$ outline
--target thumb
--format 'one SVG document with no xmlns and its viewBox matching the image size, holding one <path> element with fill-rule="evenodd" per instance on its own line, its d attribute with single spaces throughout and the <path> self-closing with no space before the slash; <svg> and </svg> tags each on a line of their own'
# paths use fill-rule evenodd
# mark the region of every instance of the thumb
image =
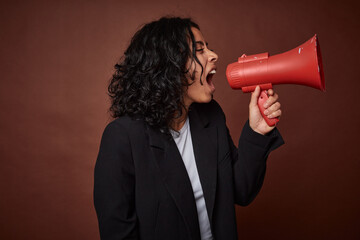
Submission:
<svg viewBox="0 0 360 240">
<path fill-rule="evenodd" d="M 250 103 L 250 107 L 255 106 L 257 106 L 258 99 L 260 94 L 260 87 L 258 86 L 256 87 L 254 92 L 252 92 Z"/>
</svg>

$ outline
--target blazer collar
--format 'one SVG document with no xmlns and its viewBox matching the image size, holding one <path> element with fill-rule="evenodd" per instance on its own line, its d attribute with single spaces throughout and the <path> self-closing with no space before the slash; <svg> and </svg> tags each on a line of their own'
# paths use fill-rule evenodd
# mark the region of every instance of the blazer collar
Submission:
<svg viewBox="0 0 360 240">
<path fill-rule="evenodd" d="M 175 142 L 172 138 L 162 134 L 156 129 L 148 127 L 149 142 L 154 156 L 155 163 L 158 167 L 161 177 L 180 212 L 185 222 L 188 227 L 191 239 L 199 239 L 200 235 L 199 224 L 197 216 L 197 211 L 192 187 L 184 164 Z M 208 214 L 211 225 L 215 200 L 217 176 L 217 128 L 211 125 L 209 119 L 205 116 L 201 115 L 195 107 L 191 107 L 189 114 L 189 120 L 195 158 L 198 172 L 204 195 Z"/>
<path fill-rule="evenodd" d="M 211 224 L 212 222 L 213 211 L 215 200 L 216 191 L 217 175 L 217 142 L 218 138 L 217 133 L 217 126 L 212 126 L 210 120 L 207 115 L 199 113 L 195 107 L 189 113 L 190 126 L 192 137 L 193 146 L 198 172 L 202 187 L 205 199 L 207 211 Z"/>
</svg>

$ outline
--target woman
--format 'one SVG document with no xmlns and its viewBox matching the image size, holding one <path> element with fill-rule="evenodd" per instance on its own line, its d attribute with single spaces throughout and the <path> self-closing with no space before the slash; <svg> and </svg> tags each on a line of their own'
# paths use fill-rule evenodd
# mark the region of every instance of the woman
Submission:
<svg viewBox="0 0 360 240">
<path fill-rule="evenodd" d="M 247 205 L 253 200 L 259 191 L 263 182 L 268 154 L 284 142 L 276 129 L 268 126 L 260 114 L 257 104 L 260 88 L 256 89 L 251 98 L 249 120 L 244 126 L 237 149 L 234 145 L 226 127 L 224 114 L 220 107 L 212 98 L 215 89 L 212 78 L 216 71 L 216 63 L 218 56 L 209 48 L 197 25 L 189 19 L 173 18 L 161 18 L 160 20 L 147 24 L 134 35 L 121 63 L 115 66 L 116 70 L 108 89 L 112 102 L 111 111 L 116 119 L 107 126 L 103 134 L 95 170 L 94 201 L 99 223 L 101 239 L 164 239 L 168 240 L 183 239 L 237 239 L 236 221 L 234 204 Z M 281 117 L 280 105 L 273 91 L 269 89 L 269 96 L 266 113 L 268 117 Z"/>
</svg>

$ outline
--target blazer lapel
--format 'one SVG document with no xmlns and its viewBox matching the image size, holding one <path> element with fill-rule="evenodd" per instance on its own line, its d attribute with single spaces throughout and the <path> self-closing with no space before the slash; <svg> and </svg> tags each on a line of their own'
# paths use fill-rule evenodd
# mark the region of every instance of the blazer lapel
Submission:
<svg viewBox="0 0 360 240">
<path fill-rule="evenodd" d="M 148 127 L 149 141 L 154 157 L 155 163 L 158 168 L 163 181 L 167 189 L 179 210 L 189 230 L 191 239 L 200 239 L 200 232 L 196 206 L 192 188 L 186 169 L 175 142 L 172 138 L 160 133 L 158 130 Z"/>
<path fill-rule="evenodd" d="M 199 114 L 194 107 L 189 113 L 190 126 L 195 157 L 198 171 L 204 195 L 208 214 L 211 225 L 212 223 L 213 211 L 215 200 L 216 191 L 217 175 L 217 126 L 210 126 L 208 120 L 205 116 Z"/>
</svg>

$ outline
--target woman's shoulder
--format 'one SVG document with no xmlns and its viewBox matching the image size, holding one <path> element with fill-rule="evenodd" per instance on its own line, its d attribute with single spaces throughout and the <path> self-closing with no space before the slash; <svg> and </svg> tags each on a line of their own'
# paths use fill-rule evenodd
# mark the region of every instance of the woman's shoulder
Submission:
<svg viewBox="0 0 360 240">
<path fill-rule="evenodd" d="M 126 116 L 117 117 L 107 124 L 104 130 L 104 134 L 108 134 L 117 135 L 121 133 L 122 134 L 130 134 L 133 132 L 139 132 L 144 131 L 145 125 L 143 120 L 139 118 L 131 117 L 126 115 Z"/>
</svg>

